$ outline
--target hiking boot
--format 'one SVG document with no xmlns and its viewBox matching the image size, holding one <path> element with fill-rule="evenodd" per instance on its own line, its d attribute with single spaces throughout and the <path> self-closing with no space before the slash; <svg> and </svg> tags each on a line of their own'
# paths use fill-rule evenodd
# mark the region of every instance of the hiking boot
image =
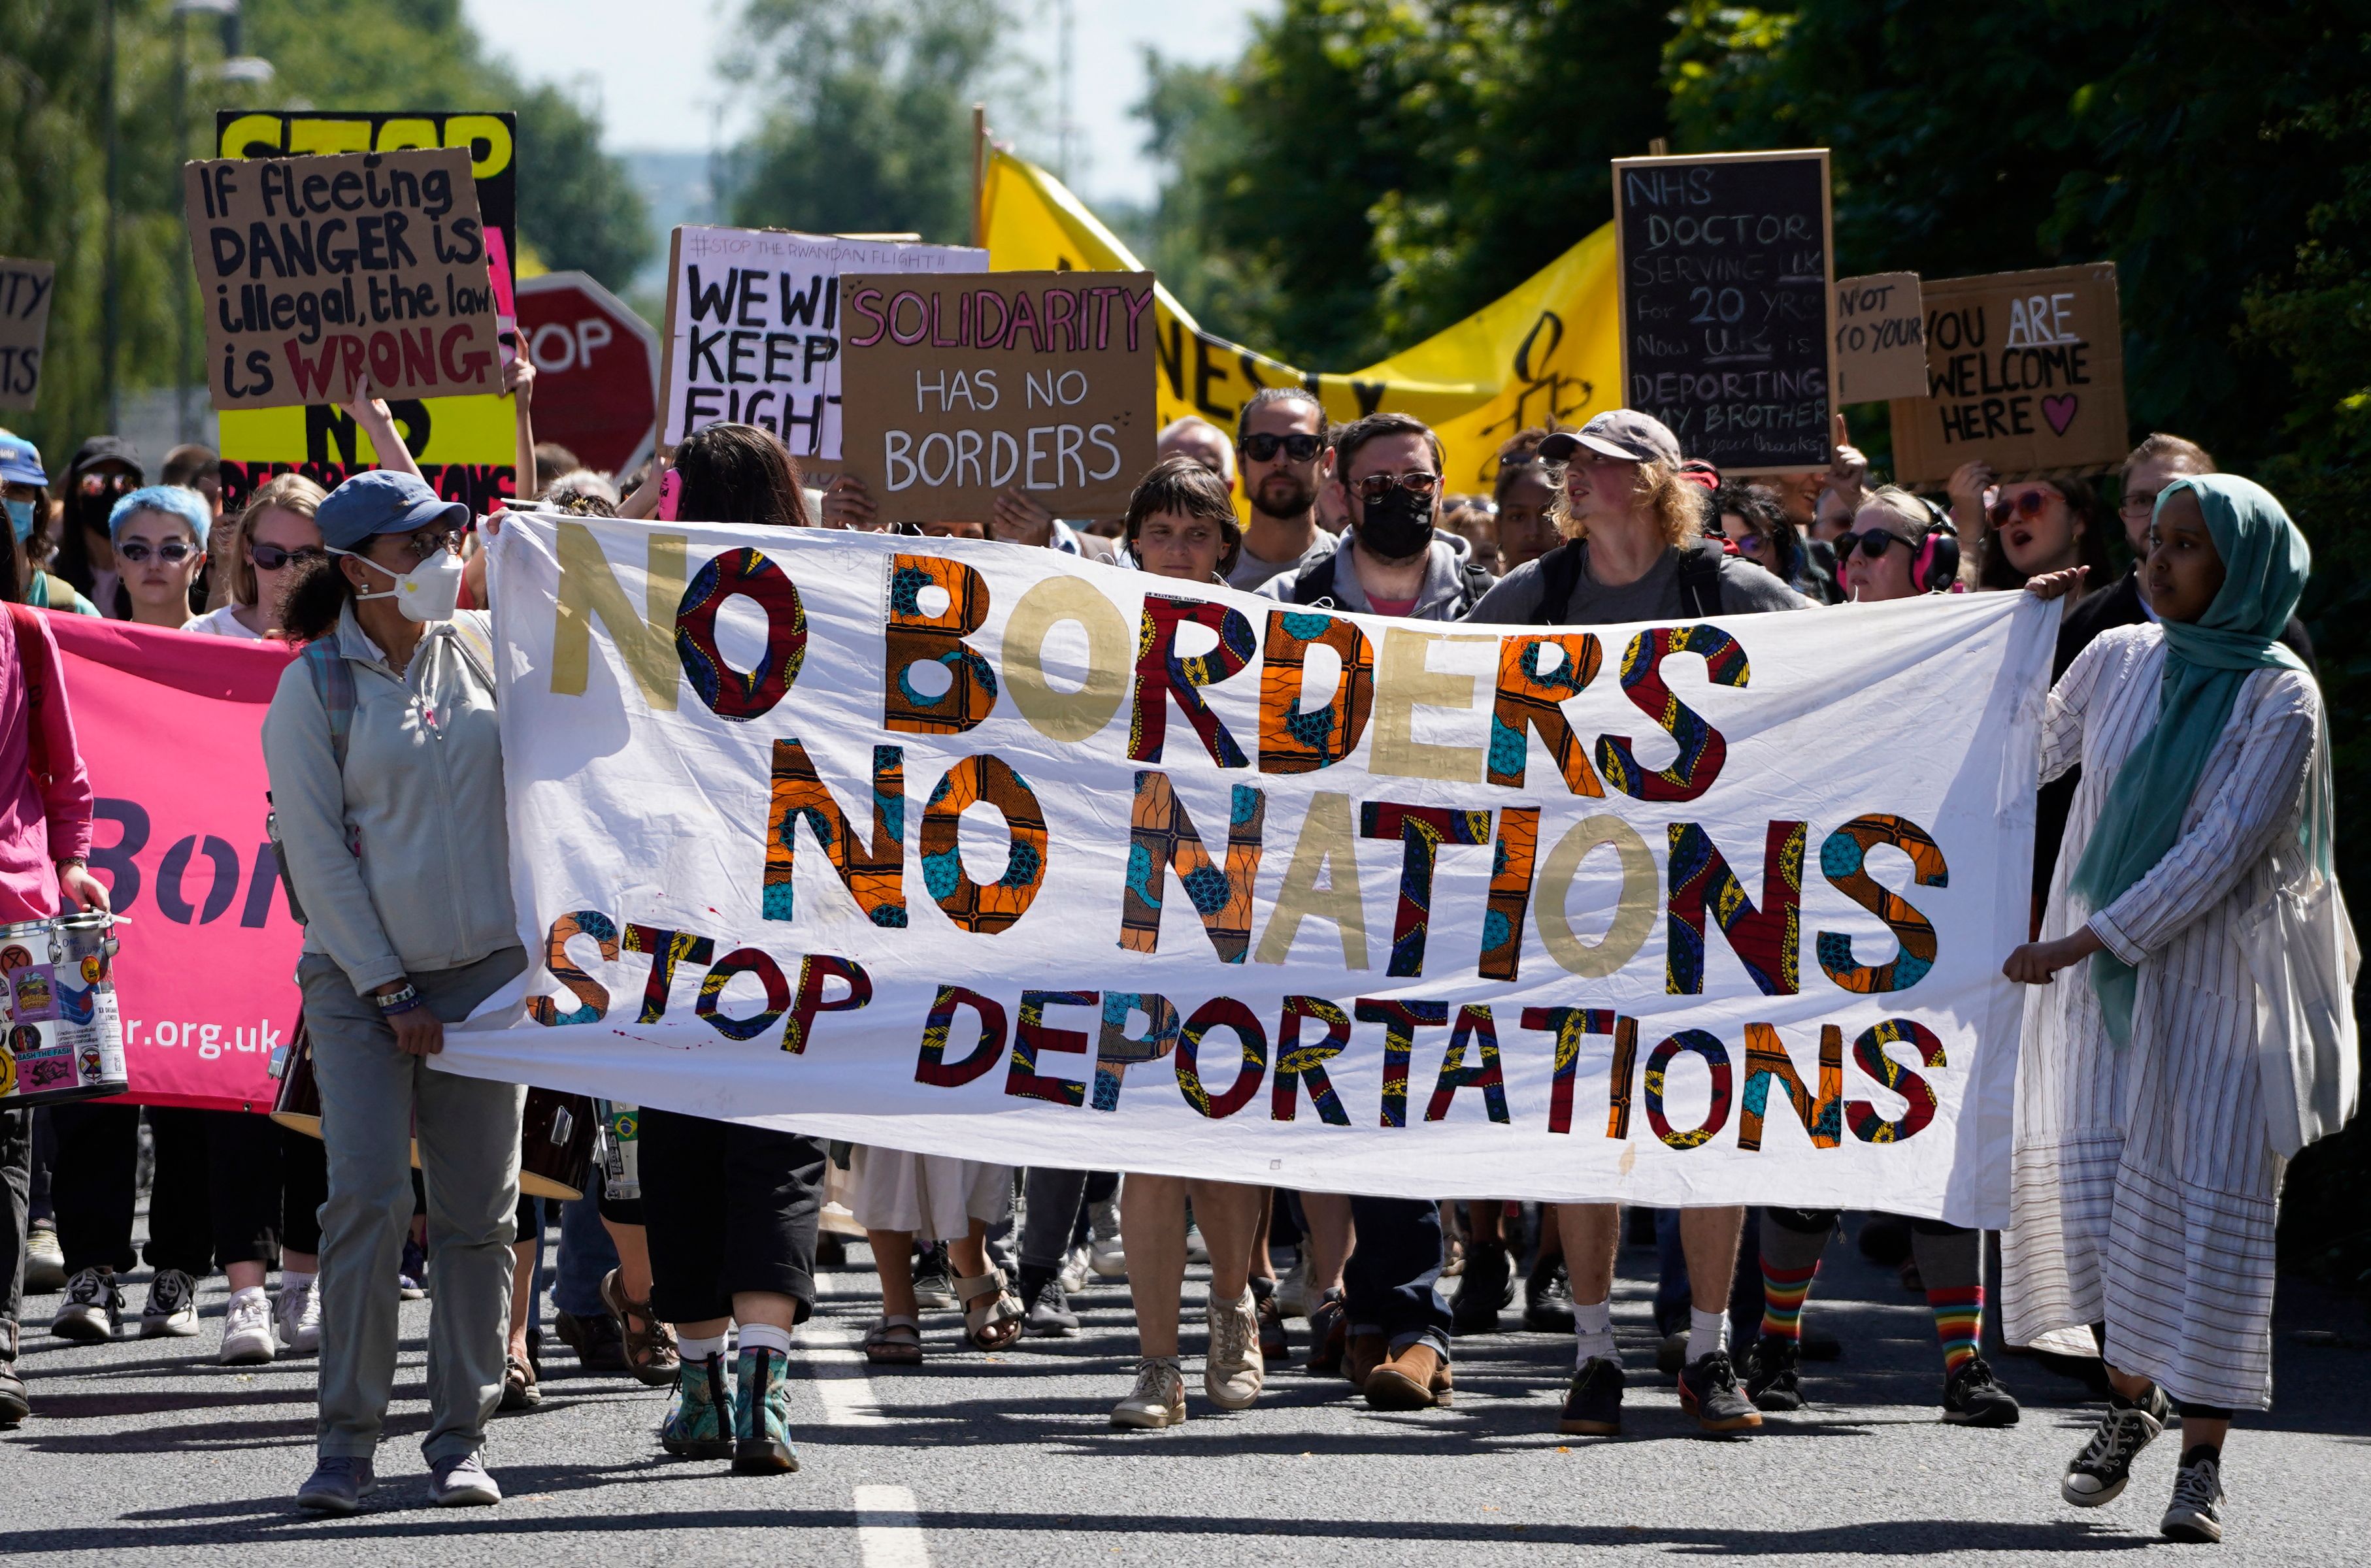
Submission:
<svg viewBox="0 0 2371 1568">
<path fill-rule="evenodd" d="M 2126 1487 L 2134 1457 L 2159 1435 L 2171 1411 L 2169 1397 L 2153 1384 L 2139 1401 L 2111 1404 L 2084 1448 L 2068 1468 L 2062 1483 L 2062 1497 L 2076 1506 L 2097 1507 L 2113 1501 Z"/>
<path fill-rule="evenodd" d="M 2224 1499 L 2219 1472 L 2219 1452 L 2201 1447 L 2191 1449 L 2178 1471 L 2171 1504 L 2160 1523 L 2161 1534 L 2170 1539 L 2196 1543 L 2218 1543 L 2224 1539 L 2218 1506 Z"/>
<path fill-rule="evenodd" d="M 1187 1416 L 1182 1375 L 1176 1357 L 1143 1357 L 1138 1363 L 1134 1386 L 1128 1395 L 1115 1406 L 1110 1416 L 1111 1425 L 1123 1428 L 1159 1429 L 1184 1424 Z"/>
<path fill-rule="evenodd" d="M 759 1475 L 795 1472 L 800 1466 L 788 1429 L 787 1356 L 781 1351 L 762 1347 L 739 1350 L 734 1410 L 733 1470 L 734 1474 Z"/>
<path fill-rule="evenodd" d="M 675 1389 L 661 1430 L 662 1447 L 668 1453 L 682 1458 L 711 1459 L 734 1458 L 734 1443 L 731 1423 L 734 1399 L 726 1374 L 724 1357 L 722 1352 L 701 1360 L 685 1357 L 680 1363 Z"/>
<path fill-rule="evenodd" d="M 1328 1290 L 1308 1314 L 1311 1341 L 1309 1359 L 1303 1364 L 1303 1370 L 1315 1375 L 1331 1375 L 1340 1370 L 1347 1345 L 1347 1310 L 1341 1290 Z"/>
<path fill-rule="evenodd" d="M 64 1299 L 51 1324 L 51 1332 L 57 1337 L 86 1343 L 110 1340 L 121 1328 L 124 1302 L 119 1282 L 110 1268 L 90 1267 L 76 1272 L 67 1283 Z"/>
<path fill-rule="evenodd" d="M 1570 1335 L 1576 1328 L 1567 1274 L 1562 1263 L 1551 1269 L 1534 1272 L 1525 1282 L 1524 1327 L 1534 1332 Z"/>
<path fill-rule="evenodd" d="M 300 1488 L 295 1499 L 297 1506 L 326 1513 L 351 1514 L 358 1509 L 361 1496 L 376 1488 L 372 1460 L 361 1457 L 324 1456 L 318 1458 L 315 1471 Z"/>
<path fill-rule="evenodd" d="M 1585 1435 L 1619 1435 L 1622 1424 L 1622 1408 L 1625 1381 L 1624 1370 L 1617 1359 L 1593 1355 L 1576 1370 L 1570 1383 L 1558 1424 L 1560 1434 Z"/>
<path fill-rule="evenodd" d="M 2003 1427 L 2018 1424 L 2021 1409 L 2013 1395 L 1998 1383 L 1987 1362 L 1980 1355 L 1969 1359 L 1947 1378 L 1943 1400 L 1943 1419 L 1950 1424 L 1984 1427 Z"/>
<path fill-rule="evenodd" d="M 1342 1363 L 1344 1373 L 1353 1386 L 1363 1389 L 1375 1370 L 1391 1357 L 1387 1336 L 1378 1332 L 1350 1334 L 1347 1340 Z"/>
<path fill-rule="evenodd" d="M 1762 1411 L 1787 1412 L 1800 1411 L 1806 1404 L 1800 1389 L 1801 1347 L 1797 1341 L 1778 1335 L 1762 1335 L 1749 1358 L 1745 1386 L 1748 1398 Z"/>
<path fill-rule="evenodd" d="M 1479 1242 L 1468 1252 L 1458 1292 L 1452 1306 L 1452 1332 L 1460 1335 L 1496 1332 L 1500 1309 L 1510 1302 L 1514 1286 L 1512 1265 L 1503 1243 Z"/>
<path fill-rule="evenodd" d="M 152 1278 L 140 1320 L 139 1337 L 145 1339 L 162 1337 L 192 1337 L 199 1332 L 196 1300 L 196 1280 L 186 1272 L 170 1268 L 158 1270 Z"/>
<path fill-rule="evenodd" d="M 1064 1280 L 1058 1274 L 1030 1291 L 1025 1305 L 1024 1332 L 1032 1337 L 1066 1337 L 1077 1332 L 1081 1325 L 1079 1315 L 1070 1308 Z"/>
<path fill-rule="evenodd" d="M 1713 1351 L 1683 1367 L 1679 1378 L 1680 1402 L 1706 1432 L 1723 1435 L 1752 1431 L 1762 1425 L 1762 1416 L 1738 1382 L 1730 1358 L 1725 1351 Z"/>
<path fill-rule="evenodd" d="M 1454 1389 L 1448 1357 L 1428 1342 L 1420 1338 L 1401 1349 L 1374 1368 L 1363 1383 L 1363 1390 L 1370 1406 L 1379 1410 L 1409 1411 L 1451 1405 Z"/>
<path fill-rule="evenodd" d="M 1213 1297 L 1208 1309 L 1209 1344 L 1205 1366 L 1205 1395 L 1223 1410 L 1238 1411 L 1249 1408 L 1256 1400 L 1264 1384 L 1265 1364 L 1259 1344 L 1259 1322 L 1252 1292 L 1248 1288 L 1232 1303 Z"/>
</svg>

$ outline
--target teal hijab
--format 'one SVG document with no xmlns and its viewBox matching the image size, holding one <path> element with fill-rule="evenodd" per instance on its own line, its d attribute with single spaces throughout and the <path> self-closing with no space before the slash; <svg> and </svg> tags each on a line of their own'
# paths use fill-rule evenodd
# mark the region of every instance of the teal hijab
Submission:
<svg viewBox="0 0 2371 1568">
<path fill-rule="evenodd" d="M 2250 672 L 2276 666 L 2304 670 L 2303 663 L 2277 640 L 2292 615 L 2311 570 L 2308 546 L 2273 495 L 2250 479 L 2227 474 L 2185 478 L 2164 489 L 2157 502 L 2159 517 L 2169 498 L 2185 490 L 2194 493 L 2226 571 L 2226 581 L 2203 617 L 2193 624 L 2160 622 L 2167 645 L 2156 726 L 2134 748 L 2110 787 L 2099 821 L 2069 884 L 2095 911 L 2105 908 L 2148 873 L 2172 849 L 2180 836 L 2181 820 Z M 2128 1042 L 2136 987 L 2135 970 L 2104 950 L 2090 958 L 2090 976 L 2111 1042 Z M 2325 742 L 2310 784 L 2303 835 L 2323 870 L 2328 871 L 2329 799 Z"/>
</svg>

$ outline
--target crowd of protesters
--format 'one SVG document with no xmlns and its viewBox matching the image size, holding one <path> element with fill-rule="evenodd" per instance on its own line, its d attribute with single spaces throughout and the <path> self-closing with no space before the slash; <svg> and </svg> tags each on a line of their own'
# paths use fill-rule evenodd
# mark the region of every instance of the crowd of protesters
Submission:
<svg viewBox="0 0 2371 1568">
<path fill-rule="evenodd" d="M 319 1355 L 318 1466 L 298 1502 L 346 1512 L 371 1485 L 393 1379 L 399 1300 L 431 1291 L 425 1451 L 440 1504 L 499 1501 L 480 1454 L 490 1418 L 540 1399 L 542 1288 L 580 1365 L 670 1390 L 654 1424 L 665 1452 L 762 1475 L 798 1468 L 785 1389 L 819 1270 L 862 1236 L 876 1266 L 882 1311 L 862 1343 L 876 1366 L 921 1365 L 930 1311 L 958 1310 L 970 1350 L 1076 1332 L 1075 1294 L 1124 1273 L 1140 1353 L 1111 1423 L 1162 1429 L 1189 1420 L 1180 1306 L 1189 1260 L 1209 1269 L 1201 1396 L 1221 1412 L 1254 1408 L 1303 1321 L 1301 1367 L 1386 1411 L 1449 1404 L 1457 1340 L 1497 1332 L 1521 1279 L 1523 1327 L 1573 1337 L 1561 1433 L 1615 1435 L 1632 1377 L 1612 1332 L 1612 1288 L 1625 1218 L 1613 1205 L 1350 1197 L 1137 1173 L 1006 1169 L 634 1107 L 606 1107 L 605 1124 L 636 1124 L 629 1166 L 615 1143 L 583 1201 L 548 1208 L 518 1192 L 522 1090 L 433 1071 L 444 1029 L 526 966 L 511 903 L 499 729 L 478 539 L 502 524 L 437 498 L 366 396 L 351 410 L 391 463 L 325 489 L 299 473 L 270 479 L 228 516 L 212 454 L 179 447 L 154 475 L 121 439 L 87 441 L 52 477 L 29 444 L 0 433 L 14 542 L 0 590 L 16 605 L 297 646 L 262 732 L 284 860 L 308 918 L 298 980 L 322 1109 L 319 1139 L 248 1114 L 87 1102 L 0 1116 L 17 1255 L 0 1336 L 0 1424 L 35 1408 L 15 1362 L 22 1292 L 60 1291 L 49 1332 L 102 1342 L 125 1330 L 143 1117 L 156 1158 L 138 1335 L 195 1335 L 202 1281 L 224 1274 L 223 1362 Z M 2150 435 L 2114 476 L 2114 509 L 2090 482 L 1960 471 L 1938 499 L 1877 483 L 1841 423 L 1826 472 L 1725 476 L 1688 458 L 1670 429 L 1627 409 L 1507 438 L 1488 495 L 1446 494 L 1440 441 L 1416 418 L 1386 411 L 1340 425 L 1298 387 L 1259 392 L 1228 432 L 1196 417 L 1170 425 L 1123 518 L 1081 524 L 1010 492 L 985 524 L 894 520 L 855 475 L 809 478 L 766 431 L 713 425 L 622 485 L 531 439 L 532 372 L 513 371 L 527 503 L 583 513 L 701 521 L 983 537 L 1306 607 L 1423 620 L 1564 627 L 1766 613 L 2008 589 L 2067 600 L 2043 731 L 2032 941 L 2000 957 L 2027 993 L 2010 1228 L 2001 1235 L 2007 1337 L 2086 1376 L 2107 1408 L 2063 1477 L 2066 1502 L 2097 1507 L 2122 1492 L 2140 1451 L 2178 1418 L 2183 1432 L 2164 1532 L 2221 1539 L 2220 1451 L 2235 1412 L 2269 1404 L 2273 1218 L 2285 1155 L 2263 1112 L 2260 1056 L 2307 1057 L 2236 995 L 2240 921 L 2328 853 L 2328 750 L 2309 648 L 2294 616 L 2309 554 L 2276 500 L 2180 437 Z M 1706 1433 L 1735 1435 L 1806 1406 L 1805 1366 L 1840 1348 L 1805 1327 L 1815 1278 L 1844 1218 L 1833 1211 L 1723 1206 L 1631 1216 L 1663 1247 L 1657 1366 Z M 47 623 L 17 608 L 17 637 L 0 640 L 1 921 L 108 904 L 87 865 L 91 801 Z M 2017 1423 L 2020 1407 L 1984 1357 L 1985 1236 L 1942 1222 L 1870 1216 L 1859 1239 L 1924 1291 L 1940 1356 L 1940 1419 L 1980 1428 Z"/>
</svg>

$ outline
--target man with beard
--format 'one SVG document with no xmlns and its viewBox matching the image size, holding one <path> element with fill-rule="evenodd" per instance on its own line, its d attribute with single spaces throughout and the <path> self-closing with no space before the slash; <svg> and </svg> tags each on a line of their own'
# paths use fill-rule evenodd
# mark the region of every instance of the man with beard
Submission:
<svg viewBox="0 0 2371 1568">
<path fill-rule="evenodd" d="M 1325 411 L 1315 397 L 1301 387 L 1272 387 L 1260 390 L 1243 406 L 1238 420 L 1237 451 L 1250 518 L 1237 562 L 1229 577 L 1230 585 L 1253 592 L 1281 572 L 1296 573 L 1333 552 L 1337 537 L 1318 525 L 1316 509 L 1319 483 L 1331 470 Z"/>
</svg>

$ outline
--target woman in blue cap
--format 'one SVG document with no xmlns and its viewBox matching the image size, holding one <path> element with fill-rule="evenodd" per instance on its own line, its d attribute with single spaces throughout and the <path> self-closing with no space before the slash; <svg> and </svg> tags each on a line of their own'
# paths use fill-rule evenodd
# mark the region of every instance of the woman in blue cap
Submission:
<svg viewBox="0 0 2371 1568">
<path fill-rule="evenodd" d="M 352 477 L 318 504 L 315 519 L 327 551 L 286 594 L 283 626 L 306 649 L 283 675 L 262 731 L 283 855 L 308 924 L 298 972 L 320 1098 L 330 1177 L 320 1252 L 321 1351 L 317 1470 L 297 1495 L 303 1506 L 348 1513 L 369 1486 L 397 1360 L 399 1259 L 414 1209 L 409 1155 L 414 1128 L 429 1200 L 429 1254 L 437 1285 L 428 1342 L 429 1427 L 423 1445 L 438 1505 L 495 1504 L 501 1493 L 478 1455 L 503 1385 L 524 1089 L 428 1070 L 444 1031 L 525 968 L 509 892 L 505 800 L 486 616 L 456 610 L 468 507 L 441 500 L 417 476 L 380 468 Z"/>
<path fill-rule="evenodd" d="M 2018 1077 L 2010 1229 L 2004 1234 L 2004 1327 L 2012 1344 L 2054 1330 L 2104 1324 L 2101 1351 L 2115 1391 L 2107 1415 L 2064 1478 L 2062 1494 L 2077 1506 L 2102 1506 L 2124 1490 L 2134 1457 L 2179 1410 L 2185 1444 L 2163 1533 L 2179 1539 L 2221 1539 L 2219 1454 L 2234 1409 L 2269 1404 L 2276 1202 L 2287 1156 L 2346 1119 L 2353 1086 L 2345 1070 L 2316 1069 L 2309 1038 L 2258 996 L 2266 974 L 2255 926 L 2302 891 L 2330 950 L 2351 945 L 2330 879 L 2329 755 L 2318 687 L 2279 639 L 2310 571 L 2307 545 L 2271 493 L 2236 475 L 2181 478 L 2158 497 L 2144 571 L 2157 623 L 2111 629 L 2083 651 L 2051 692 L 2042 732 L 2041 778 L 2082 768 L 2040 940 L 2014 951 L 2004 973 L 2029 986 Z M 2352 1039 L 2344 975 L 2324 1003 Z M 2028 586 L 2053 597 L 2079 574 L 2067 571 Z"/>
<path fill-rule="evenodd" d="M 38 567 L 45 543 L 41 538 L 51 512 L 48 480 L 37 446 L 11 432 L 0 430 L 0 485 L 11 523 L 12 542 L 0 565 L 9 574 L 0 581 L 0 597 L 39 607 L 98 617 L 99 610 L 62 578 Z"/>
</svg>

